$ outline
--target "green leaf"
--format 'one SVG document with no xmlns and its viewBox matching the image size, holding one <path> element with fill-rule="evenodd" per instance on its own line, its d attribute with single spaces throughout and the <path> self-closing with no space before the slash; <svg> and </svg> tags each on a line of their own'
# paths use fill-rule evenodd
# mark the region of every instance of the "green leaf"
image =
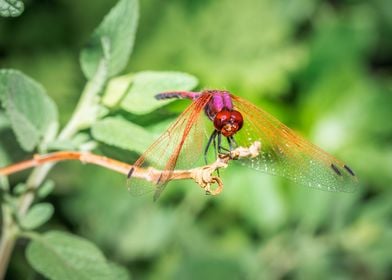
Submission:
<svg viewBox="0 0 392 280">
<path fill-rule="evenodd" d="M 92 126 L 92 135 L 95 139 L 104 143 L 110 145 L 121 148 L 127 150 L 134 151 L 140 153 L 144 152 L 149 145 L 152 141 L 153 136 L 147 131 L 143 128 L 122 118 L 109 117 L 101 121 L 99 121 Z"/>
<path fill-rule="evenodd" d="M 65 280 L 70 279 L 74 280 L 105 279 L 116 279 L 112 277 L 112 272 L 104 256 L 96 246 L 88 241 L 79 237 L 66 233 L 56 231 L 52 231 L 33 239 L 27 248 L 26 255 L 29 262 L 35 269 L 46 277 L 52 279 L 58 279 Z"/>
<path fill-rule="evenodd" d="M 68 140 L 59 140 L 57 139 L 47 144 L 47 149 L 50 150 L 78 150 L 82 147 L 81 146 L 89 142 L 91 139 L 90 135 L 86 133 L 77 133 L 72 139 Z"/>
<path fill-rule="evenodd" d="M 27 189 L 27 185 L 24 183 L 18 183 L 13 189 L 13 191 L 12 189 L 13 194 L 18 195 L 20 195 L 24 193 Z"/>
<path fill-rule="evenodd" d="M 134 76 L 134 74 L 126 74 L 128 75 L 119 76 L 114 78 L 110 80 L 107 86 L 104 94 L 102 98 L 102 104 L 110 108 L 115 107 L 120 101 L 127 92 L 133 80 Z"/>
<path fill-rule="evenodd" d="M 119 266 L 118 264 L 114 263 L 109 263 L 109 267 L 111 271 L 112 279 L 121 280 L 127 280 L 131 279 L 130 275 L 128 271 L 125 267 Z"/>
<path fill-rule="evenodd" d="M 53 214 L 54 210 L 52 204 L 48 203 L 38 203 L 40 204 L 35 204 L 28 212 L 26 215 L 21 218 L 20 222 L 21 226 L 25 229 L 29 229 L 29 230 L 37 228 L 42 225 L 50 219 Z"/>
<path fill-rule="evenodd" d="M 86 47 L 82 50 L 80 58 L 82 69 L 86 77 L 90 79 L 95 73 L 101 60 L 104 59 L 108 66 L 108 73 L 109 77 L 114 76 L 124 69 L 127 63 L 133 48 L 137 25 L 138 17 L 138 0 L 120 0 L 105 17 L 101 23 L 91 36 Z"/>
<path fill-rule="evenodd" d="M 144 72 L 141 72 L 135 75 L 133 83 L 127 94 L 121 104 L 122 109 L 135 114 L 146 114 L 166 104 L 171 101 L 158 101 L 153 97 L 158 93 L 166 91 L 183 90 L 191 90 L 198 84 L 198 80 L 194 76 L 180 72 L 161 72 L 148 71 Z"/>
<path fill-rule="evenodd" d="M 24 10 L 24 4 L 22 1 L 18 0 L 0 0 L 0 16 L 5 17 L 16 17 L 20 15 Z"/>
<path fill-rule="evenodd" d="M 53 180 L 46 180 L 41 187 L 38 188 L 37 193 L 37 197 L 39 197 L 41 199 L 45 198 L 48 195 L 52 192 L 55 186 L 55 184 Z"/>
<path fill-rule="evenodd" d="M 47 95 L 43 87 L 39 84 L 19 71 L 13 70 L 0 70 L 0 101 L 5 108 L 6 114 L 10 121 L 13 130 L 19 143 L 24 150 L 31 151 L 38 145 L 40 141 L 46 134 L 51 132 L 51 128 L 58 126 L 58 115 L 56 105 Z"/>
<path fill-rule="evenodd" d="M 47 145 L 47 150 L 49 151 L 53 151 L 70 150 L 77 150 L 77 146 L 75 144 L 72 140 L 56 140 L 49 142 Z"/>
</svg>

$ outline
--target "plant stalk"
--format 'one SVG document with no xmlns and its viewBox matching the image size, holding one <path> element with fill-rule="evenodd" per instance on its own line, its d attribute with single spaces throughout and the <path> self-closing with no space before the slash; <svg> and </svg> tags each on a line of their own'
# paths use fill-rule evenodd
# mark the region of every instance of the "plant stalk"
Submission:
<svg viewBox="0 0 392 280">
<path fill-rule="evenodd" d="M 1 231 L 2 237 L 0 243 L 0 279 L 4 279 L 7 269 L 10 258 L 15 244 L 16 238 L 17 228 L 14 222 L 13 222 L 11 210 L 10 210 L 8 205 L 4 204 L 2 206 L 3 219 L 2 223 L 2 233 Z"/>
</svg>

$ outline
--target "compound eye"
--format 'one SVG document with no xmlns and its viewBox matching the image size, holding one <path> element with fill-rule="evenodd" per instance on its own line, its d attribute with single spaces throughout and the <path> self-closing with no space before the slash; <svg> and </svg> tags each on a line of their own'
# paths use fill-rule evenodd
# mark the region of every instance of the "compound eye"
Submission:
<svg viewBox="0 0 392 280">
<path fill-rule="evenodd" d="M 233 110 L 232 112 L 231 110 L 231 117 L 230 115 L 231 122 L 237 124 L 238 128 L 239 131 L 242 128 L 243 124 L 243 119 L 242 114 L 238 111 Z"/>
<path fill-rule="evenodd" d="M 221 130 L 226 123 L 230 120 L 232 112 L 225 110 L 221 110 L 223 111 L 218 112 L 215 117 L 214 120 L 214 126 L 218 131 L 222 131 Z"/>
</svg>

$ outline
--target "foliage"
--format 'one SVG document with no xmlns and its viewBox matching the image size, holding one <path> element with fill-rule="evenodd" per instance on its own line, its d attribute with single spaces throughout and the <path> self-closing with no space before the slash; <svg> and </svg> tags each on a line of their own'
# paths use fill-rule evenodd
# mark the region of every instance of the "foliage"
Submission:
<svg viewBox="0 0 392 280">
<path fill-rule="evenodd" d="M 200 79 L 200 87 L 226 88 L 264 108 L 326 150 L 345 160 L 356 170 L 361 182 L 361 190 L 354 194 L 327 193 L 298 187 L 286 181 L 234 165 L 222 173 L 225 188 L 220 197 L 203 196 L 194 183 L 171 183 L 158 203 L 152 203 L 151 197 L 133 197 L 127 195 L 124 178 L 109 171 L 76 163 L 65 163 L 56 167 L 46 180 L 49 170 L 37 168 L 30 173 L 0 178 L 2 205 L 2 230 L 30 240 L 17 247 L 6 276 L 15 279 L 33 278 L 35 273 L 17 252 L 25 246 L 26 259 L 32 268 L 49 279 L 127 279 L 131 277 L 159 279 L 270 279 L 285 278 L 312 279 L 386 279 L 391 277 L 392 254 L 390 249 L 392 237 L 391 216 L 392 149 L 390 140 L 392 135 L 392 95 L 390 55 L 392 32 L 390 1 L 296 1 L 247 0 L 241 1 L 141 1 L 141 17 L 136 0 L 98 1 L 92 6 L 88 2 L 58 0 L 50 2 L 31 3 L 8 15 L 21 16 L 0 21 L 0 104 L 0 167 L 30 157 L 32 153 L 68 149 L 93 151 L 131 162 L 150 144 L 189 102 L 183 101 L 171 103 L 153 100 L 153 94 L 170 89 L 194 89 L 199 81 L 190 72 Z M 35 201 L 25 214 L 14 210 L 27 194 L 35 193 Z M 0 1 L 0 15 L 4 17 L 3 5 L 22 1 Z M 94 29 L 80 53 L 79 67 L 76 52 Z M 46 36 L 42 35 L 42 26 L 49 27 Z"/>
<path fill-rule="evenodd" d="M 46 94 L 42 86 L 19 72 L 14 70 L 1 70 L 0 75 L 0 99 L 5 110 L 6 115 L 10 122 L 17 139 L 23 149 L 27 151 L 32 151 L 39 143 L 44 142 L 42 139 L 53 133 L 53 129 L 57 129 L 58 125 L 57 120 L 57 109 L 54 103 Z"/>
<path fill-rule="evenodd" d="M 20 15 L 23 11 L 24 9 L 24 5 L 22 1 L 16 0 L 0 0 L 0 16 L 5 17 L 16 17 Z"/>
<path fill-rule="evenodd" d="M 127 63 L 127 59 L 132 52 L 138 19 L 138 1 L 133 1 L 121 0 L 109 13 L 104 19 L 97 29 L 95 30 L 86 46 L 81 53 L 80 60 L 83 71 L 87 78 L 91 78 L 97 71 L 100 63 L 104 61 L 108 73 L 106 74 L 110 77 L 114 76 L 123 70 Z"/>
<path fill-rule="evenodd" d="M 49 278 L 54 279 L 116 279 L 116 271 L 112 271 L 108 262 L 96 246 L 85 240 L 62 232 L 50 231 L 41 236 L 32 236 L 33 241 L 28 246 L 26 254 L 27 258 L 33 267 Z"/>
</svg>

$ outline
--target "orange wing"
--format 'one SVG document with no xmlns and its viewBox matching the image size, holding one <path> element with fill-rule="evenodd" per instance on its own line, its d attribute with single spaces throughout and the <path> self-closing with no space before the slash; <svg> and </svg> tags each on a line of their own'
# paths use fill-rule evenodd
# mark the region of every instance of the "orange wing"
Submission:
<svg viewBox="0 0 392 280">
<path fill-rule="evenodd" d="M 151 182 L 133 177 L 129 178 L 128 185 L 131 193 L 138 195 L 149 192 L 155 191 L 154 200 L 158 199 L 161 193 L 164 189 L 171 175 L 174 168 L 188 168 L 193 167 L 202 154 L 202 150 L 205 142 L 204 123 L 200 118 L 204 117 L 202 113 L 204 108 L 211 98 L 211 94 L 205 93 L 192 103 L 174 122 L 138 159 L 133 166 L 146 168 L 151 167 L 164 171 L 157 182 Z"/>
<path fill-rule="evenodd" d="M 241 159 L 242 163 L 258 170 L 275 175 L 281 176 L 309 187 L 331 191 L 341 191 L 350 192 L 356 190 L 358 181 L 353 171 L 345 164 L 304 139 L 295 133 L 289 128 L 268 113 L 258 108 L 251 103 L 237 96 L 231 95 L 235 108 L 243 114 L 244 120 L 244 127 L 234 137 L 238 145 L 247 147 L 255 141 L 261 141 L 261 151 L 259 156 L 253 159 Z"/>
</svg>

